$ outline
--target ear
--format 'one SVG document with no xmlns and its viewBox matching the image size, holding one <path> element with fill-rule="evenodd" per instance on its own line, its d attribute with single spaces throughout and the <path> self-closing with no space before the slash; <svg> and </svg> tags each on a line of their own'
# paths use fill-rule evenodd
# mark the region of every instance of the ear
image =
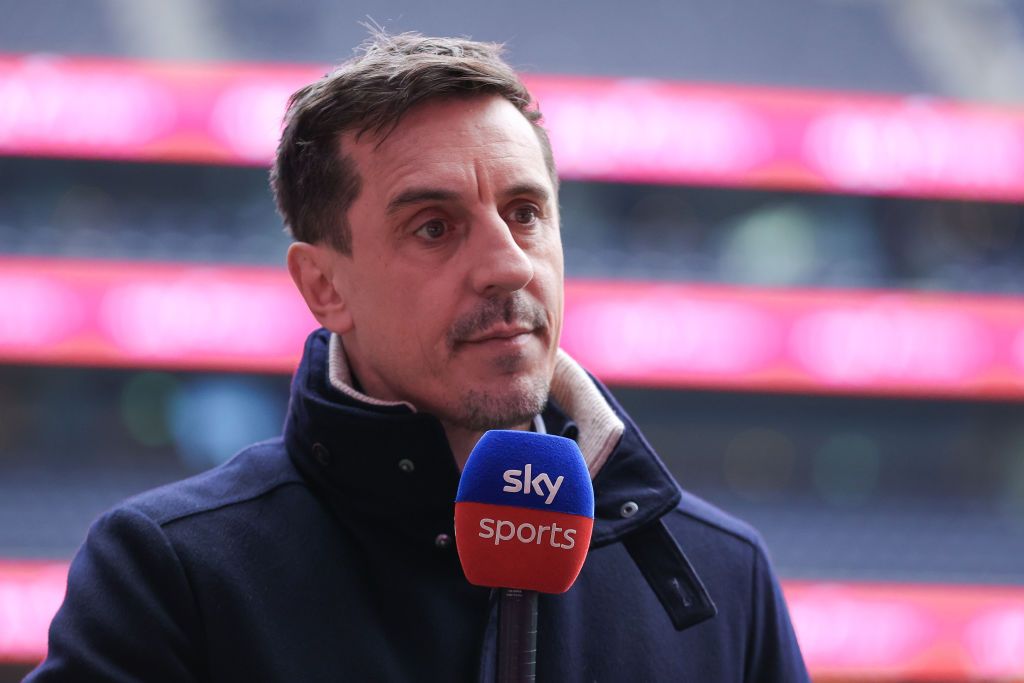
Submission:
<svg viewBox="0 0 1024 683">
<path fill-rule="evenodd" d="M 293 281 L 303 297 L 309 309 L 318 322 L 327 329 L 338 334 L 345 334 L 353 328 L 353 321 L 346 299 L 346 292 L 339 291 L 338 280 L 340 261 L 344 256 L 329 247 L 300 242 L 296 242 L 290 245 L 287 254 L 287 267 Z"/>
</svg>

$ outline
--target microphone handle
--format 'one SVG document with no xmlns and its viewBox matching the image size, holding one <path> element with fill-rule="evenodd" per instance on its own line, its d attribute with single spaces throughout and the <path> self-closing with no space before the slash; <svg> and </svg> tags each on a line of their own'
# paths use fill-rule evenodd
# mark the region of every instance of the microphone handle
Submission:
<svg viewBox="0 0 1024 683">
<path fill-rule="evenodd" d="M 498 647 L 498 683 L 533 683 L 536 679 L 538 592 L 503 588 L 500 591 Z"/>
</svg>

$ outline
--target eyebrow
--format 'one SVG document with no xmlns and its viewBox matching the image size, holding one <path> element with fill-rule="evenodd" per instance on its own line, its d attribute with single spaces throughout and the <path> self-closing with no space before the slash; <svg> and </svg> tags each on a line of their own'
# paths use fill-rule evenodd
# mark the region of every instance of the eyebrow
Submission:
<svg viewBox="0 0 1024 683">
<path fill-rule="evenodd" d="M 458 199 L 458 194 L 449 190 L 425 187 L 419 188 L 414 187 L 404 191 L 389 201 L 385 211 L 389 215 L 393 215 L 408 206 L 431 201 L 442 202 L 450 202 Z"/>
<path fill-rule="evenodd" d="M 529 195 L 534 197 L 545 203 L 549 201 L 551 197 L 550 192 L 542 185 L 531 182 L 523 182 L 511 186 L 505 189 L 502 193 L 502 197 L 509 197 L 521 195 Z"/>
<path fill-rule="evenodd" d="M 386 209 L 387 215 L 394 215 L 409 206 L 427 202 L 449 202 L 456 201 L 459 197 L 458 193 L 446 189 L 425 187 L 414 187 L 403 191 L 388 202 Z M 551 193 L 542 185 L 530 182 L 522 182 L 508 187 L 501 193 L 501 197 L 510 197 L 520 195 L 528 195 L 533 196 L 544 202 L 549 202 Z"/>
</svg>

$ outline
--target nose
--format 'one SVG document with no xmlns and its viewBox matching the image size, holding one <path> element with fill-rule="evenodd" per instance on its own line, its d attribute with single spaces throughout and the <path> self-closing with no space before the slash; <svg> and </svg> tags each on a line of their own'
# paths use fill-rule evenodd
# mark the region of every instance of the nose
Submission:
<svg viewBox="0 0 1024 683">
<path fill-rule="evenodd" d="M 472 233 L 473 248 L 470 253 L 471 265 L 471 281 L 473 289 L 483 296 L 489 297 L 522 289 L 534 278 L 534 265 L 526 251 L 516 240 L 515 236 L 507 223 L 499 215 L 495 214 L 476 225 Z"/>
</svg>

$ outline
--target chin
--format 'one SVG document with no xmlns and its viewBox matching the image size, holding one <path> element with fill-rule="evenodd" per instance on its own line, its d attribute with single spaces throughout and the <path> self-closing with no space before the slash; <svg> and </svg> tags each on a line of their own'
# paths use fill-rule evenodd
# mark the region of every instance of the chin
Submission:
<svg viewBox="0 0 1024 683">
<path fill-rule="evenodd" d="M 550 380 L 538 374 L 511 378 L 502 378 L 495 382 L 493 387 L 487 387 L 482 383 L 471 387 L 463 391 L 456 409 L 457 415 L 452 421 L 465 428 L 477 431 L 518 427 L 529 421 L 536 415 L 542 411 L 547 401 L 550 384 Z"/>
</svg>

